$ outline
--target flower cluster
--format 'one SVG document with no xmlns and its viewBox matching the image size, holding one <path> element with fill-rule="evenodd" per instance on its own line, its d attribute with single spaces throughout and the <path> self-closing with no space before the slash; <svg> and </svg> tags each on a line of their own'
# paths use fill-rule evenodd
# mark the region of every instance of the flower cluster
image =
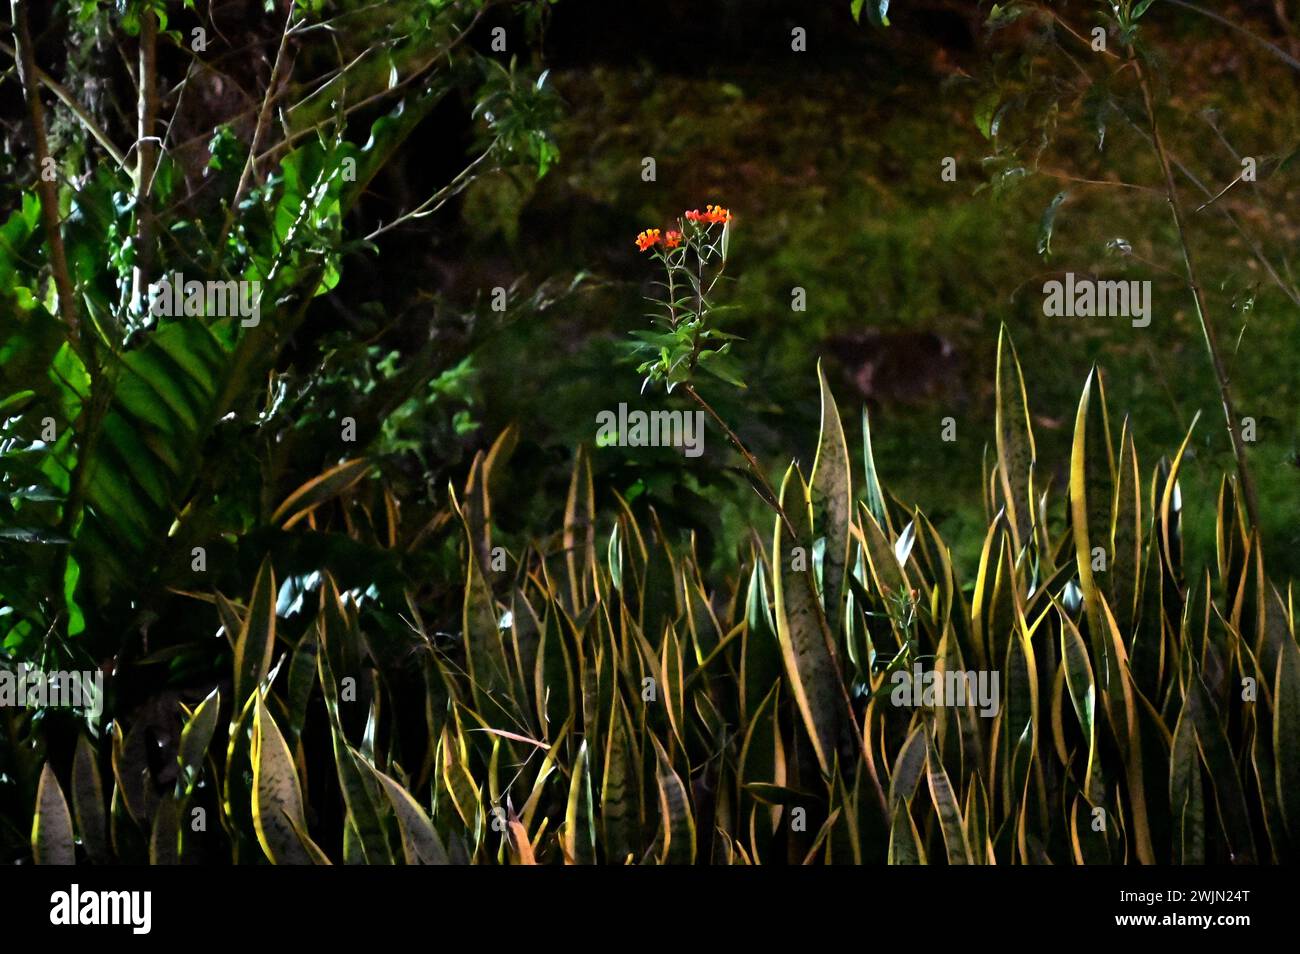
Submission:
<svg viewBox="0 0 1300 954">
<path fill-rule="evenodd" d="M 681 230 L 669 230 L 664 232 L 656 228 L 644 230 L 638 234 L 635 243 L 639 251 L 645 252 L 660 244 L 666 249 L 673 249 L 682 245 L 685 239 Z M 701 227 L 719 223 L 725 224 L 731 220 L 730 211 L 718 205 L 708 204 L 704 213 L 696 209 L 684 212 L 684 219 Z"/>
<path fill-rule="evenodd" d="M 643 252 L 658 244 L 662 241 L 660 229 L 648 229 L 643 231 L 637 236 L 636 243 L 639 250 Z"/>
<path fill-rule="evenodd" d="M 730 219 L 730 214 L 728 210 L 718 205 L 708 204 L 705 212 L 701 213 L 698 209 L 688 211 L 684 214 L 687 220 L 699 224 L 727 223 Z"/>
</svg>

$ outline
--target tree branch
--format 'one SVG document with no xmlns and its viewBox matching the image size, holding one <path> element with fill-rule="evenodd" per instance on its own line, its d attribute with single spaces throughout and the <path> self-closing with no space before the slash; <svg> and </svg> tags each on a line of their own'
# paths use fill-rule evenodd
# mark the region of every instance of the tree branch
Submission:
<svg viewBox="0 0 1300 954">
<path fill-rule="evenodd" d="M 32 130 L 36 165 L 36 189 L 40 203 L 43 224 L 61 317 L 66 322 L 74 345 L 80 344 L 79 320 L 75 294 L 60 230 L 60 216 L 56 183 L 45 172 L 53 163 L 49 151 L 43 107 L 40 97 L 25 0 L 10 0 L 15 34 L 17 74 L 25 95 Z"/>
</svg>

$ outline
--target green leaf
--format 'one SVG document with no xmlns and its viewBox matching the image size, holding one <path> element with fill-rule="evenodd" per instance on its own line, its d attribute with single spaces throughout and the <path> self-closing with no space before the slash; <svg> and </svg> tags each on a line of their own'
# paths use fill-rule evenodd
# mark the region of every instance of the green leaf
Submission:
<svg viewBox="0 0 1300 954">
<path fill-rule="evenodd" d="M 699 355 L 699 367 L 731 385 L 744 389 L 748 387 L 741 375 L 741 366 L 734 357 L 723 349 L 701 351 Z"/>
<path fill-rule="evenodd" d="M 974 119 L 977 128 L 986 139 L 991 139 L 995 133 L 994 119 L 1001 97 L 1001 92 L 995 88 L 988 91 L 980 97 L 975 106 Z"/>
</svg>

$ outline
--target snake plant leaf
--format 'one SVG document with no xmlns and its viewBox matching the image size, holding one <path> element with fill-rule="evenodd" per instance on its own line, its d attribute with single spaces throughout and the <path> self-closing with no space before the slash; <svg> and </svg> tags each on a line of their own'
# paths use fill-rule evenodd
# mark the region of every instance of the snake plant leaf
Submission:
<svg viewBox="0 0 1300 954">
<path fill-rule="evenodd" d="M 160 802 L 155 811 L 149 845 L 149 864 L 154 865 L 178 864 L 181 859 L 181 800 L 174 794 L 168 794 Z"/>
<path fill-rule="evenodd" d="M 838 409 L 819 360 L 817 368 L 821 395 L 821 421 L 819 442 L 810 480 L 814 532 L 824 538 L 825 544 L 822 566 L 822 593 L 824 610 L 831 634 L 838 634 L 841 630 L 843 597 L 846 591 L 844 579 L 849 555 L 849 528 L 852 518 L 852 490 L 848 448 Z"/>
<path fill-rule="evenodd" d="M 1274 682 L 1273 750 L 1278 802 L 1293 852 L 1300 854 L 1300 652 L 1292 638 L 1282 641 Z"/>
<path fill-rule="evenodd" d="M 1148 818 L 1145 790 L 1142 737 L 1139 721 L 1140 712 L 1126 648 L 1111 610 L 1104 596 L 1098 594 L 1098 604 L 1104 629 L 1100 637 L 1105 640 L 1112 675 L 1101 691 L 1111 726 L 1123 758 L 1131 812 L 1131 825 L 1136 855 L 1142 864 L 1155 864 L 1155 859 Z"/>
<path fill-rule="evenodd" d="M 1201 676 L 1197 674 L 1189 680 L 1188 703 L 1191 707 L 1198 745 L 1212 784 L 1218 815 L 1234 864 L 1254 864 L 1256 855 L 1254 841 L 1250 826 L 1249 814 L 1238 768 L 1222 722 Z"/>
<path fill-rule="evenodd" d="M 1102 492 L 1100 487 L 1090 484 L 1090 477 L 1097 469 L 1090 463 L 1088 442 L 1091 398 L 1097 373 L 1095 368 L 1089 374 L 1080 399 L 1076 416 L 1071 456 L 1069 488 L 1071 523 L 1075 545 L 1078 574 L 1094 645 L 1101 645 L 1102 623 L 1097 586 L 1093 573 L 1093 527 L 1089 520 L 1093 500 Z"/>
<path fill-rule="evenodd" d="M 685 701 L 683 697 L 683 655 L 680 642 L 677 637 L 676 628 L 670 624 L 665 630 L 661 644 L 659 664 L 659 672 L 664 708 L 667 713 L 671 729 L 679 744 L 685 746 Z"/>
<path fill-rule="evenodd" d="M 37 790 L 31 837 L 33 857 L 37 865 L 75 865 L 75 847 L 71 815 L 61 787 L 51 767 L 47 761 L 42 770 Z"/>
<path fill-rule="evenodd" d="M 1129 419 L 1126 417 L 1122 425 L 1119 461 L 1109 554 L 1109 592 L 1121 631 L 1127 642 L 1131 642 L 1137 621 L 1141 587 L 1143 540 L 1140 470 Z"/>
<path fill-rule="evenodd" d="M 593 807 L 591 776 L 587 743 L 585 739 L 580 745 L 574 762 L 567 803 L 564 832 L 564 850 L 566 863 L 587 865 L 595 863 L 595 817 Z"/>
<path fill-rule="evenodd" d="M 636 780 L 630 756 L 626 712 L 621 699 L 615 696 L 611 705 L 606 742 L 600 803 L 600 820 L 607 863 L 620 863 L 634 852 L 635 827 L 639 809 L 635 795 Z"/>
<path fill-rule="evenodd" d="M 996 377 L 996 439 L 998 466 L 1006 509 L 1017 553 L 1033 540 L 1035 519 L 1033 475 L 1036 458 L 1036 449 L 1021 366 L 1005 323 L 999 331 Z"/>
<path fill-rule="evenodd" d="M 664 749 L 656 737 L 652 735 L 651 740 L 655 750 L 657 763 L 657 779 L 661 825 L 661 851 L 658 858 L 659 864 L 694 864 L 696 855 L 696 826 L 687 790 L 672 766 Z"/>
<path fill-rule="evenodd" d="M 928 750 L 926 730 L 923 724 L 918 723 L 911 731 L 895 759 L 890 785 L 888 802 L 895 813 L 900 802 L 910 802 L 914 795 L 921 776 L 926 767 Z"/>
<path fill-rule="evenodd" d="M 332 737 L 337 774 L 346 812 L 346 821 L 355 836 L 353 845 L 357 860 L 368 865 L 392 865 L 394 860 L 388 841 L 384 822 L 388 805 L 376 784 L 376 775 L 381 774 L 370 762 L 348 744 L 335 717 L 332 728 Z"/>
<path fill-rule="evenodd" d="M 783 479 L 779 497 L 781 505 L 791 522 L 792 538 L 780 516 L 776 520 L 773 548 L 773 569 L 777 631 L 792 692 L 823 774 L 829 774 L 839 735 L 843 690 L 831 648 L 831 636 L 816 593 L 812 573 L 812 529 L 808 487 L 793 464 Z"/>
<path fill-rule="evenodd" d="M 1198 753 L 1192 703 L 1185 701 L 1176 724 L 1170 756 L 1170 799 L 1173 822 L 1173 836 L 1176 862 L 1183 864 L 1204 864 L 1204 811 L 1200 759 Z"/>
<path fill-rule="evenodd" d="M 390 805 L 399 827 L 404 857 L 407 865 L 446 865 L 450 863 L 441 839 L 424 810 L 403 786 L 386 774 L 367 764 L 366 766 L 379 784 Z"/>
<path fill-rule="evenodd" d="M 865 481 L 865 505 L 881 527 L 889 527 L 889 522 L 883 489 L 879 478 L 872 448 L 871 432 L 867 407 L 864 404 L 862 412 L 863 450 Z"/>
<path fill-rule="evenodd" d="M 769 601 L 767 577 L 762 559 L 755 553 L 746 595 L 745 608 L 746 626 L 743 637 L 740 685 L 742 714 L 748 719 L 779 680 L 782 669 L 781 647 Z"/>
<path fill-rule="evenodd" d="M 910 814 L 907 800 L 901 800 L 894 806 L 887 860 L 889 865 L 926 865 L 926 857 L 923 843 Z"/>
<path fill-rule="evenodd" d="M 1098 805 L 1103 795 L 1096 723 L 1097 688 L 1086 645 L 1078 629 L 1063 608 L 1054 601 L 1060 619 L 1061 651 L 1065 680 L 1073 708 L 1088 745 L 1083 794 L 1085 799 L 1093 806 Z"/>
<path fill-rule="evenodd" d="M 233 711 L 239 712 L 256 689 L 270 668 L 275 647 L 276 625 L 276 601 L 277 589 L 274 571 L 269 556 L 262 563 L 255 582 L 251 599 L 234 647 L 234 664 Z"/>
<path fill-rule="evenodd" d="M 926 764 L 928 786 L 939 821 L 950 866 L 972 864 L 965 823 L 959 808 L 950 780 L 943 766 L 933 739 L 926 737 L 927 754 Z"/>
<path fill-rule="evenodd" d="M 105 806 L 106 800 L 100 771 L 95 752 L 87 736 L 83 733 L 79 735 L 72 768 L 72 799 L 77 828 L 90 861 L 95 864 L 107 864 L 111 857 L 108 839 Z"/>
<path fill-rule="evenodd" d="M 301 788 L 294 762 L 283 737 L 270 715 L 262 698 L 258 696 L 255 701 L 251 752 L 253 769 L 252 812 L 257 839 L 267 857 L 275 864 L 315 864 L 324 861 L 324 854 L 307 835 Z"/>
<path fill-rule="evenodd" d="M 590 455 L 585 445 L 580 445 L 575 459 L 564 516 L 563 544 L 569 580 L 570 611 L 576 614 L 587 602 L 592 591 L 596 568 L 595 545 L 595 507 Z"/>
<path fill-rule="evenodd" d="M 474 553 L 474 540 L 470 539 L 467 554 L 467 575 L 462 613 L 462 633 L 466 647 L 467 667 L 476 707 L 492 723 L 501 727 L 521 725 L 521 717 L 511 693 L 512 682 L 494 597 L 480 564 Z"/>
<path fill-rule="evenodd" d="M 310 515 L 323 504 L 345 493 L 367 476 L 373 465 L 369 460 L 359 459 L 344 462 L 329 469 L 300 486 L 287 497 L 272 514 L 270 520 L 285 529 L 289 529 Z"/>
<path fill-rule="evenodd" d="M 183 728 L 177 754 L 179 770 L 178 781 L 185 795 L 191 794 L 196 784 L 218 723 L 220 708 L 220 689 L 215 687 L 190 715 Z"/>
<path fill-rule="evenodd" d="M 511 846 L 515 857 L 515 863 L 521 865 L 536 865 L 537 862 L 532 845 L 528 837 L 527 831 L 519 820 L 512 817 L 508 822 Z"/>
</svg>

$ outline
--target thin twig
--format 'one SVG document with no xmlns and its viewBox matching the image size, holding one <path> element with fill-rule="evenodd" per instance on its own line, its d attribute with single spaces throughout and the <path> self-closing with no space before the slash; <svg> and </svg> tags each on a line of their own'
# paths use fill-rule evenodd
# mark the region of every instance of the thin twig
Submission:
<svg viewBox="0 0 1300 954">
<path fill-rule="evenodd" d="M 780 501 L 779 495 L 773 487 L 756 458 L 748 449 L 739 437 L 724 420 L 689 382 L 682 385 L 686 394 L 700 406 L 715 422 L 746 461 L 750 469 L 760 483 L 766 502 L 778 515 L 792 539 L 799 540 Z"/>
<path fill-rule="evenodd" d="M 450 199 L 461 192 L 473 181 L 471 174 L 492 152 L 495 145 L 495 141 L 447 184 L 419 205 L 395 219 L 391 223 L 381 226 L 365 236 L 365 241 L 370 241 L 408 221 L 429 216 L 437 212 Z"/>
<path fill-rule="evenodd" d="M 1213 368 L 1236 462 L 1251 528 L 1258 534 L 1260 525 L 1255 487 L 1247 462 L 1245 448 L 1238 426 L 1237 414 L 1231 393 L 1230 382 L 1222 357 L 1204 293 L 1198 279 L 1188 239 L 1183 210 L 1177 192 L 1171 163 L 1160 132 L 1149 81 L 1140 61 L 1130 46 L 1129 56 L 1137 75 L 1150 126 L 1151 140 L 1164 176 L 1167 194 L 1183 254 L 1187 280 L 1193 295 L 1196 309 Z"/>
<path fill-rule="evenodd" d="M 280 85 L 285 62 L 289 35 L 296 7 L 290 3 L 289 12 L 284 25 L 272 71 L 256 123 L 248 155 L 240 176 L 234 196 L 229 206 L 216 246 L 218 256 L 222 256 L 240 204 L 250 185 L 259 149 L 269 123 L 273 103 L 276 97 L 275 92 Z"/>
</svg>

